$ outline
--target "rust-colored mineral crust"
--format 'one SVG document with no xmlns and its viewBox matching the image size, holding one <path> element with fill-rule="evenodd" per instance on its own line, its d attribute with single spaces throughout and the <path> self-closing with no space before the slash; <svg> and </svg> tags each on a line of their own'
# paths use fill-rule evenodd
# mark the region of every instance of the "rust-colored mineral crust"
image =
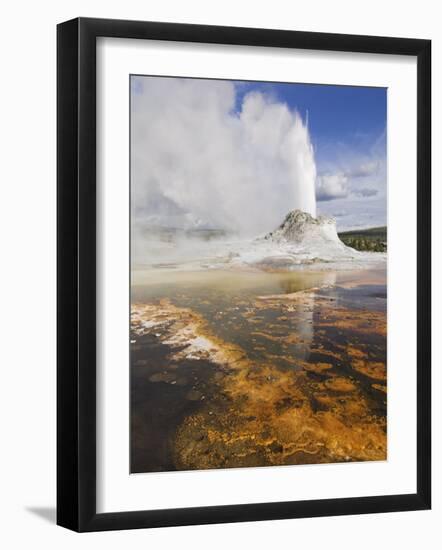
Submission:
<svg viewBox="0 0 442 550">
<path fill-rule="evenodd" d="M 160 373 L 153 374 L 150 380 L 157 383 L 179 383 L 178 371 L 185 377 L 186 361 L 208 361 L 214 372 L 209 390 L 206 394 L 195 388 L 189 388 L 185 398 L 200 403 L 199 407 L 179 425 L 172 443 L 175 466 L 179 470 L 375 460 L 386 460 L 386 415 L 380 410 L 379 403 L 385 401 L 386 383 L 385 344 L 386 326 L 386 312 L 351 308 L 337 305 L 332 297 L 321 294 L 321 288 L 305 292 L 255 297 L 238 307 L 235 316 L 247 327 L 250 347 L 246 348 L 219 335 L 215 325 L 193 309 L 179 306 L 167 299 L 147 304 L 132 304 L 132 330 L 135 335 L 154 334 L 158 341 L 170 347 L 168 362 Z"/>
</svg>

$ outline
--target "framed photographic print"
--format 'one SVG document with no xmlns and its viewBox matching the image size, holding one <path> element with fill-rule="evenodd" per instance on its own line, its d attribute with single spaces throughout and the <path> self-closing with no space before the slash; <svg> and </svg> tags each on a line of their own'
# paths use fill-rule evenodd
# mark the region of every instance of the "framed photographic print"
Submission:
<svg viewBox="0 0 442 550">
<path fill-rule="evenodd" d="M 430 148 L 431 127 L 430 40 L 80 18 L 58 25 L 58 524 L 77 531 L 91 531 L 429 509 L 430 505 Z"/>
</svg>

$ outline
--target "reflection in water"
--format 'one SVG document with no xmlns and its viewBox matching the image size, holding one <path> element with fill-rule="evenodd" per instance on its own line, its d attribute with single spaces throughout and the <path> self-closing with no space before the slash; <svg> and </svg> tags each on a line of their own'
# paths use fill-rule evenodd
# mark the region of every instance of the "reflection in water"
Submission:
<svg viewBox="0 0 442 550">
<path fill-rule="evenodd" d="M 131 351 L 131 472 L 372 460 L 386 459 L 386 313 L 385 272 L 256 273 L 211 271 L 194 273 L 138 273 L 132 292 Z"/>
<path fill-rule="evenodd" d="M 295 355 L 305 360 L 309 359 L 311 345 L 314 333 L 313 316 L 316 292 L 310 292 L 303 295 L 303 303 L 302 307 L 297 306 L 297 315 L 291 325 L 291 329 L 297 336 L 302 345 L 298 344 Z M 300 281 L 299 277 L 291 277 L 281 278 L 279 284 L 284 294 L 291 294 L 299 292 Z M 323 288 L 333 287 L 336 282 L 336 272 L 324 272 L 320 274 L 320 287 Z M 287 308 L 289 311 L 294 309 Z"/>
<path fill-rule="evenodd" d="M 283 293 L 290 294 L 298 291 L 302 289 L 311 288 L 316 284 L 323 288 L 336 285 L 337 273 L 324 271 L 316 274 L 291 273 L 282 275 L 277 273 L 278 279 L 278 283 Z"/>
</svg>

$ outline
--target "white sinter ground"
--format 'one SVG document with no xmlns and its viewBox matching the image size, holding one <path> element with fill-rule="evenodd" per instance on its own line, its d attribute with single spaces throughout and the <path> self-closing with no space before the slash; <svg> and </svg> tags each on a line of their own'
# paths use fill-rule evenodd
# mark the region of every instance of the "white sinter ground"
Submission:
<svg viewBox="0 0 442 550">
<path fill-rule="evenodd" d="M 164 267 L 178 269 L 240 269 L 291 270 L 300 269 L 323 270 L 363 269 L 386 263 L 387 257 L 386 253 L 361 252 L 347 246 L 338 238 L 335 219 L 325 216 L 313 217 L 309 214 L 300 210 L 295 210 L 288 213 L 282 224 L 275 230 L 263 236 L 252 239 L 223 239 L 204 240 L 196 238 L 178 237 L 165 241 L 160 241 L 147 239 L 145 251 L 141 258 L 134 258 L 134 267 Z"/>
</svg>

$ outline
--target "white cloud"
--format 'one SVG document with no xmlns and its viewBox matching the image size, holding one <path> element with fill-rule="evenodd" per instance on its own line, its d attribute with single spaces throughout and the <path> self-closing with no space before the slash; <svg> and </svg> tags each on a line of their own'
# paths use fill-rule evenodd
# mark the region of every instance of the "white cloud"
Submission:
<svg viewBox="0 0 442 550">
<path fill-rule="evenodd" d="M 316 188 L 316 196 L 318 201 L 327 201 L 347 197 L 349 193 L 348 185 L 349 181 L 347 175 L 342 173 L 337 173 L 335 174 L 322 174 L 317 177 Z"/>
<path fill-rule="evenodd" d="M 370 160 L 372 161 L 363 162 L 349 169 L 346 173 L 347 177 L 358 178 L 364 178 L 372 175 L 376 173 L 379 169 L 380 164 L 378 160 Z"/>
<path fill-rule="evenodd" d="M 365 197 L 371 197 L 377 195 L 378 191 L 377 189 L 371 188 L 362 188 L 358 190 L 354 193 L 358 196 Z"/>
<path fill-rule="evenodd" d="M 380 137 L 365 156 L 353 153 L 348 148 L 345 155 L 341 154 L 334 164 L 330 162 L 325 165 L 323 171 L 318 175 L 316 183 L 316 193 L 317 199 L 320 203 L 320 212 L 333 215 L 333 210 L 326 206 L 326 202 L 337 201 L 336 204 L 346 204 L 346 214 L 338 217 L 338 226 L 343 227 L 370 226 L 374 221 L 379 225 L 386 224 L 386 168 L 385 145 L 383 149 Z"/>
<path fill-rule="evenodd" d="M 132 216 L 134 228 L 147 223 L 156 223 L 175 226 L 200 225 L 226 228 L 249 234 L 258 234 L 272 229 L 279 224 L 289 210 L 299 208 L 315 214 L 315 191 L 316 167 L 308 130 L 298 114 L 289 110 L 287 106 L 257 92 L 251 92 L 244 97 L 240 113 L 234 112 L 236 93 L 235 85 L 228 81 L 147 77 L 137 77 L 133 83 L 131 129 Z"/>
</svg>

